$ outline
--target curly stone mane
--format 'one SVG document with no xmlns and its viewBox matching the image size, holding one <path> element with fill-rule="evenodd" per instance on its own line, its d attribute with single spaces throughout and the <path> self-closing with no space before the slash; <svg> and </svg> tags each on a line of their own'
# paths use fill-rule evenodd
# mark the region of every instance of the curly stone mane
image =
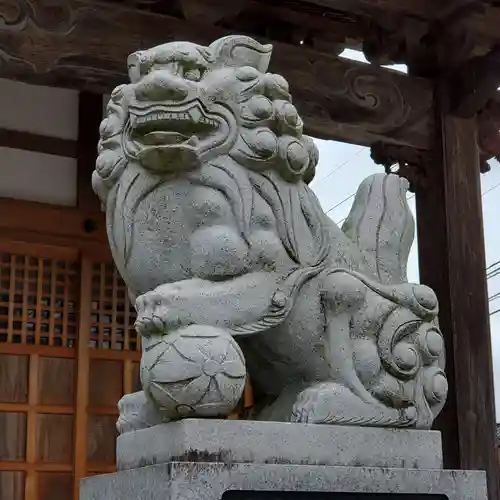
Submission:
<svg viewBox="0 0 500 500">
<path fill-rule="evenodd" d="M 200 107 L 207 113 L 221 116 L 237 132 L 228 134 L 220 145 L 216 141 L 203 151 L 194 166 L 227 154 L 245 168 L 259 172 L 275 169 L 284 180 L 291 182 L 302 180 L 307 183 L 312 180 L 318 160 L 318 151 L 311 138 L 303 134 L 303 123 L 291 99 L 287 82 L 282 76 L 266 72 L 272 49 L 271 45 L 262 45 L 248 37 L 226 37 L 205 48 L 185 42 L 168 44 L 132 54 L 128 60 L 131 83 L 117 87 L 113 92 L 100 128 L 101 139 L 98 148 L 98 159 L 92 181 L 95 190 L 103 202 L 129 163 L 133 161 L 141 163 L 143 167 L 162 173 L 193 170 L 193 165 L 190 156 L 184 163 L 182 157 L 172 161 L 163 161 L 160 168 L 149 165 L 139 147 L 130 140 L 133 117 L 133 106 L 141 92 L 147 93 L 148 89 L 161 82 L 161 66 L 167 64 L 183 68 L 177 83 L 181 87 L 188 81 L 191 95 L 185 100 L 197 100 Z M 156 104 L 150 100 L 145 105 L 153 108 Z M 218 78 L 212 76 L 219 73 Z"/>
</svg>

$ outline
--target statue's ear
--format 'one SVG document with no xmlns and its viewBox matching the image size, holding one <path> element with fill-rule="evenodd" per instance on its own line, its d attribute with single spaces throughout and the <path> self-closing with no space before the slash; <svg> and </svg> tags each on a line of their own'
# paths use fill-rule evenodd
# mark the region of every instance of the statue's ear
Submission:
<svg viewBox="0 0 500 500">
<path fill-rule="evenodd" d="M 272 52 L 272 45 L 268 44 L 264 45 L 249 37 L 241 35 L 230 35 L 217 40 L 209 46 L 217 64 L 235 67 L 249 66 L 254 68 L 263 73 L 267 72 Z"/>
</svg>

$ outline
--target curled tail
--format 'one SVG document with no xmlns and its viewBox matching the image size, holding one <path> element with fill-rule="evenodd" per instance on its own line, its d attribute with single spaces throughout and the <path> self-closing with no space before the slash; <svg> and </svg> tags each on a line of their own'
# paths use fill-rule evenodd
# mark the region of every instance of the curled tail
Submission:
<svg viewBox="0 0 500 500">
<path fill-rule="evenodd" d="M 414 238 L 414 218 L 408 206 L 406 196 L 408 185 L 407 181 L 395 175 L 375 174 L 364 180 L 358 189 L 352 208 L 342 228 L 343 232 L 354 242 L 365 256 L 376 277 L 384 284 L 393 284 L 407 282 L 407 265 L 409 254 Z"/>
</svg>

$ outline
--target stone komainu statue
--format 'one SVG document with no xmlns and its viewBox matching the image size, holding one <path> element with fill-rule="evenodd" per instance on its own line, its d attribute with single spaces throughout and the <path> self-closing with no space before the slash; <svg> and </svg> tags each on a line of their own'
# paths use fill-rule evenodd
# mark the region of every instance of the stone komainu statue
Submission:
<svg viewBox="0 0 500 500">
<path fill-rule="evenodd" d="M 131 83 L 114 89 L 100 131 L 99 155 L 92 183 L 106 210 L 108 236 L 115 262 L 135 302 L 138 316 L 136 327 L 143 339 L 141 377 L 144 391 L 123 397 L 118 428 L 123 432 L 189 416 L 228 416 L 241 395 L 248 372 L 256 395 L 255 419 L 281 421 L 428 428 L 446 400 L 443 340 L 437 324 L 438 303 L 435 294 L 428 287 L 406 283 L 406 264 L 413 239 L 414 223 L 406 202 L 407 182 L 393 175 L 374 175 L 362 182 L 351 211 L 341 230 L 324 213 L 308 184 L 313 178 L 319 154 L 312 140 L 302 133 L 303 123 L 292 103 L 287 82 L 281 75 L 267 73 L 272 47 L 243 36 L 228 36 L 206 47 L 186 42 L 174 42 L 132 54 L 127 61 Z"/>
</svg>

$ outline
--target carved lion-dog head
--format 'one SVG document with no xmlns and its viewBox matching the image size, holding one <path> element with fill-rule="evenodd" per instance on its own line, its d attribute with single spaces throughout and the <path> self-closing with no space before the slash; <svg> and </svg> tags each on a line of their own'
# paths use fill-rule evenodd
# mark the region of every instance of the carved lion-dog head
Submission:
<svg viewBox="0 0 500 500">
<path fill-rule="evenodd" d="M 195 170 L 205 162 L 226 154 L 247 168 L 259 171 L 275 169 L 287 180 L 312 180 L 319 153 L 310 138 L 302 134 L 303 123 L 292 103 L 287 81 L 281 76 L 267 72 L 273 46 L 263 45 L 246 36 L 229 36 L 218 40 L 206 47 L 187 42 L 173 42 L 131 54 L 127 60 L 130 83 L 116 88 L 113 92 L 100 131 L 99 155 L 93 181 L 96 192 L 103 198 L 109 188 L 117 181 L 128 162 L 138 162 L 143 168 L 156 173 L 180 173 Z"/>
</svg>

